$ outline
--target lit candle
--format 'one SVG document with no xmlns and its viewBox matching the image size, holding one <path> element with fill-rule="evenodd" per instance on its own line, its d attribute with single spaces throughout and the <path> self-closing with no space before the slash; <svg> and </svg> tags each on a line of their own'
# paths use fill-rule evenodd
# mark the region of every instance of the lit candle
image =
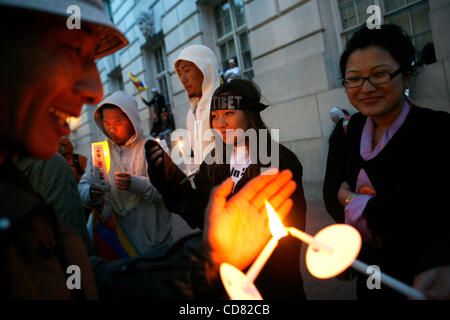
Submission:
<svg viewBox="0 0 450 320">
<path fill-rule="evenodd" d="M 326 227 L 320 231 L 313 237 L 297 229 L 293 228 L 288 229 L 290 234 L 310 245 L 306 254 L 306 264 L 308 269 L 313 276 L 322 279 L 328 279 L 337 275 L 351 266 L 356 270 L 364 274 L 367 274 L 368 265 L 356 259 L 361 247 L 361 237 L 358 231 L 350 225 L 342 224 L 337 224 Z M 412 298 L 421 300 L 426 299 L 423 293 L 388 275 L 380 271 L 380 282 L 405 295 Z"/>
<path fill-rule="evenodd" d="M 267 261 L 270 257 L 274 250 L 278 244 L 278 240 L 274 237 L 272 237 L 268 243 L 266 245 L 263 250 L 252 265 L 248 271 L 246 275 L 248 282 L 254 282 L 257 277 Z"/>
<path fill-rule="evenodd" d="M 322 250 L 329 254 L 333 254 L 333 249 L 329 246 L 318 241 L 308 234 L 293 227 L 291 227 L 287 229 L 291 235 L 308 244 L 312 246 L 313 250 Z"/>
<path fill-rule="evenodd" d="M 270 230 L 273 236 L 270 240 L 266 245 L 260 254 L 251 266 L 246 274 L 247 282 L 253 283 L 268 260 L 278 244 L 278 240 L 288 234 L 281 221 L 276 213 L 269 203 L 266 200 L 265 203 L 269 218 L 269 224 Z"/>
<path fill-rule="evenodd" d="M 91 144 L 92 162 L 93 168 L 97 171 L 93 173 L 98 175 L 98 183 L 102 186 L 105 191 L 110 191 L 109 178 L 108 174 L 110 167 L 110 156 L 109 147 L 107 141 L 102 142 L 96 142 Z"/>
<path fill-rule="evenodd" d="M 310 273 L 317 278 L 322 279 L 328 279 L 337 275 L 347 269 L 353 262 L 359 253 L 362 241 L 359 232 L 351 226 L 344 224 L 334 224 L 321 230 L 313 237 L 310 236 L 306 237 L 310 244 L 306 252 L 306 265 Z M 296 234 L 299 232 L 291 232 L 291 234 Z"/>
<path fill-rule="evenodd" d="M 183 162 L 184 161 L 188 177 L 189 176 L 191 175 L 190 169 L 189 171 L 188 163 L 183 150 L 183 141 L 181 140 L 179 140 L 177 144 L 179 148 L 181 154 L 183 158 Z"/>
</svg>

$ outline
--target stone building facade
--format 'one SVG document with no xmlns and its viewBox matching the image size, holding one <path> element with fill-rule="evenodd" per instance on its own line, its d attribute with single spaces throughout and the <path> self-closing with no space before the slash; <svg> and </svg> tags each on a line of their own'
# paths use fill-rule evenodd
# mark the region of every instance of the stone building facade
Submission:
<svg viewBox="0 0 450 320">
<path fill-rule="evenodd" d="M 103 58 L 97 62 L 106 97 L 119 88 L 135 96 L 138 102 L 145 132 L 149 132 L 151 110 L 140 100 L 152 98 L 149 90 L 138 93 L 127 73 L 131 72 L 151 88 L 156 87 L 164 95 L 175 118 L 177 128 L 185 128 L 185 117 L 189 106 L 183 89 L 173 68 L 173 63 L 181 50 L 192 44 L 204 44 L 214 51 L 221 65 L 221 71 L 225 72 L 228 59 L 234 58 L 244 77 L 251 79 L 259 85 L 265 99 L 271 106 L 263 112 L 263 117 L 269 128 L 280 128 L 280 141 L 297 154 L 304 167 L 304 185 L 307 198 L 320 198 L 325 169 L 329 135 L 333 129 L 328 114 L 330 109 L 337 105 L 355 113 L 341 85 L 338 62 L 346 40 L 371 15 L 366 12 L 368 6 L 374 4 L 380 7 L 383 21 L 399 24 L 409 32 L 420 52 L 429 41 L 434 45 L 436 61 L 419 68 L 416 76 L 415 85 L 409 94 L 418 105 L 450 112 L 450 38 L 448 34 L 448 22 L 450 18 L 450 0 L 111 0 L 104 1 L 105 9 L 112 20 L 131 42 L 128 46 L 111 56 Z M 79 153 L 89 155 L 90 143 L 104 139 L 92 120 L 93 108 L 85 107 L 80 118 L 72 122 L 73 133 L 72 138 Z"/>
</svg>

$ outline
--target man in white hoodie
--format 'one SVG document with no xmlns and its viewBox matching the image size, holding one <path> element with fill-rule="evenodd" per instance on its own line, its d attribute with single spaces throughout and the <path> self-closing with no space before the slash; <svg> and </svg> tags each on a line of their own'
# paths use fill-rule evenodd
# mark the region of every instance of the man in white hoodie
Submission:
<svg viewBox="0 0 450 320">
<path fill-rule="evenodd" d="M 88 162 L 87 169 L 80 182 L 79 189 L 83 204 L 88 207 L 99 206 L 105 200 L 102 215 L 104 219 L 112 218 L 118 225 L 125 235 L 132 248 L 124 246 L 123 239 L 119 237 L 121 243 L 128 255 L 143 254 L 159 246 L 170 243 L 171 239 L 172 222 L 171 213 L 167 211 L 162 201 L 162 197 L 152 185 L 148 179 L 144 145 L 150 136 L 144 135 L 136 101 L 133 97 L 122 91 L 117 91 L 100 103 L 94 113 L 94 118 L 97 125 L 106 136 L 109 147 L 111 163 L 108 176 L 111 188 L 111 192 L 105 192 L 98 184 L 92 169 L 92 160 Z"/>
<path fill-rule="evenodd" d="M 194 168 L 198 168 L 201 163 L 210 150 L 205 148 L 212 143 L 212 136 L 204 136 L 205 131 L 210 129 L 209 121 L 211 96 L 220 85 L 220 81 L 217 58 L 211 49 L 203 45 L 192 45 L 182 50 L 178 57 L 174 63 L 175 70 L 187 94 L 190 106 L 186 119 L 186 127 L 190 133 L 191 141 L 191 148 L 194 153 Z"/>
</svg>

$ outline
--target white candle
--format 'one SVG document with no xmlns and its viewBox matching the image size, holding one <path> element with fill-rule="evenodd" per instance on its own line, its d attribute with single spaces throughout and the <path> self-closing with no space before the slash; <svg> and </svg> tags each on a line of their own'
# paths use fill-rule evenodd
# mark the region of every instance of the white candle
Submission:
<svg viewBox="0 0 450 320">
<path fill-rule="evenodd" d="M 306 243 L 313 246 L 311 247 L 316 250 L 322 250 L 330 254 L 333 253 L 333 249 L 330 247 L 320 242 L 315 240 L 312 236 L 293 227 L 291 227 L 287 229 L 291 235 Z"/>
<path fill-rule="evenodd" d="M 288 234 L 286 229 L 283 225 L 277 214 L 267 200 L 264 200 L 268 216 L 270 230 L 273 236 L 270 240 L 266 245 L 260 254 L 249 269 L 246 275 L 247 281 L 247 286 L 251 283 L 253 283 L 277 246 L 278 240 Z"/>
<path fill-rule="evenodd" d="M 380 281 L 384 284 L 401 293 L 408 297 L 413 298 L 419 300 L 427 300 L 424 294 L 418 290 L 382 272 L 380 272 Z M 369 266 L 365 263 L 355 259 L 352 265 L 354 269 L 364 274 L 367 274 L 367 269 Z"/>
<path fill-rule="evenodd" d="M 187 176 L 190 176 L 191 174 L 191 173 L 188 166 L 187 160 L 184 153 L 183 148 L 183 143 L 180 139 L 178 142 L 178 145 L 179 149 L 184 161 L 187 173 Z"/>
<path fill-rule="evenodd" d="M 277 247 L 278 241 L 275 237 L 272 237 L 268 243 L 266 245 L 263 250 L 254 262 L 248 271 L 246 275 L 247 280 L 249 283 L 253 283 L 257 277 L 267 261 L 270 257 L 276 247 Z"/>
<path fill-rule="evenodd" d="M 110 191 L 109 177 L 108 174 L 110 167 L 110 158 L 109 147 L 107 141 L 97 142 L 91 144 L 92 159 L 92 163 L 94 174 L 97 178 L 97 183 L 106 191 Z"/>
</svg>

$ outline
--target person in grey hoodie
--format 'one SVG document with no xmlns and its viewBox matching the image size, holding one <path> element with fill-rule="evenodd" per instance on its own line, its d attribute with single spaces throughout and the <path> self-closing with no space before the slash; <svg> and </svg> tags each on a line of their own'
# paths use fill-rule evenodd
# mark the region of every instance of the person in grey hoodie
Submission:
<svg viewBox="0 0 450 320">
<path fill-rule="evenodd" d="M 213 93 L 220 86 L 220 79 L 217 59 L 213 51 L 209 48 L 203 45 L 192 45 L 182 50 L 174 63 L 174 67 L 179 79 L 187 94 L 190 107 L 187 114 L 186 121 L 186 127 L 190 134 L 191 142 L 191 148 L 194 154 L 194 164 L 191 168 L 198 169 L 204 158 L 211 150 L 206 148 L 212 143 L 212 136 L 203 138 L 206 130 L 210 129 L 209 120 L 211 98 Z"/>
<path fill-rule="evenodd" d="M 102 211 L 103 219 L 113 218 L 125 235 L 132 247 L 130 251 L 135 255 L 144 254 L 153 249 L 171 243 L 172 220 L 171 213 L 165 208 L 161 196 L 148 179 L 144 145 L 146 141 L 153 138 L 143 133 L 136 100 L 124 91 L 117 91 L 100 103 L 94 113 L 94 118 L 97 125 L 106 136 L 110 152 L 110 167 L 108 175 L 111 190 L 107 192 L 100 186 L 93 170 L 92 159 L 88 161 L 87 169 L 79 184 L 80 195 L 84 205 L 88 207 L 99 206 L 105 199 Z"/>
</svg>

